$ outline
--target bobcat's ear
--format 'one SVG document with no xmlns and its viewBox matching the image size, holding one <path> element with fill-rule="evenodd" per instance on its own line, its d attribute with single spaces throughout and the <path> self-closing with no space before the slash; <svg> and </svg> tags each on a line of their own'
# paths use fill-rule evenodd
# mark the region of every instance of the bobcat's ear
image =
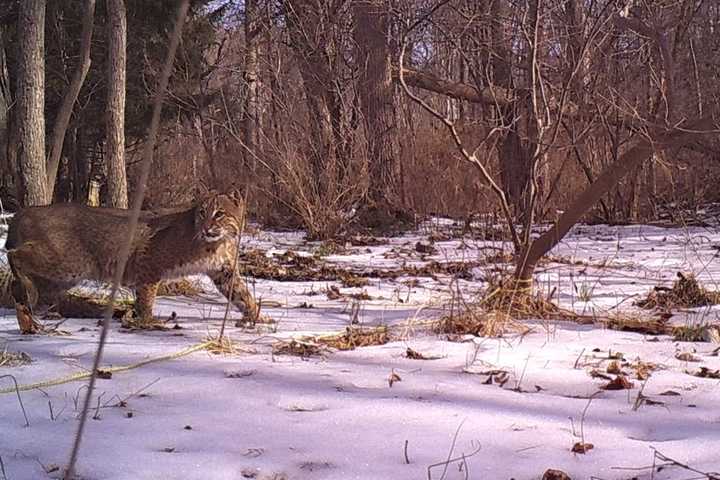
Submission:
<svg viewBox="0 0 720 480">
<path fill-rule="evenodd" d="M 205 182 L 200 179 L 195 185 L 193 194 L 196 201 L 202 201 L 208 198 L 212 194 L 211 190 Z"/>
<path fill-rule="evenodd" d="M 234 204 L 238 207 L 244 207 L 246 203 L 247 193 L 247 189 L 244 187 L 236 187 L 229 191 L 227 195 Z"/>
</svg>

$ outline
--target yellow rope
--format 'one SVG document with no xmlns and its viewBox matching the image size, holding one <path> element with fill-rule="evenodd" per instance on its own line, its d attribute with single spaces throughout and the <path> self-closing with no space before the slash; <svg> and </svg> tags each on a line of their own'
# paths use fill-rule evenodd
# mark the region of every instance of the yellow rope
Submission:
<svg viewBox="0 0 720 480">
<path fill-rule="evenodd" d="M 132 364 L 114 367 L 100 368 L 100 372 L 116 373 L 138 368 L 148 364 L 180 358 L 194 352 L 205 349 L 214 343 L 214 341 L 207 341 L 171 354 L 148 359 Z M 93 372 L 88 371 L 59 378 L 31 384 L 19 385 L 17 389 L 14 387 L 9 387 L 0 389 L 0 395 L 4 394 L 13 393 L 17 391 L 26 391 L 41 388 L 49 387 L 77 381 L 89 378 Z"/>
</svg>

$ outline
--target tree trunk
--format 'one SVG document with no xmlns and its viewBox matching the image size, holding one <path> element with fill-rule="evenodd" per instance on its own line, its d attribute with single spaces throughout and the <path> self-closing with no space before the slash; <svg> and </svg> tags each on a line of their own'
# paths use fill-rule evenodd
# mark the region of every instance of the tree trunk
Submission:
<svg viewBox="0 0 720 480">
<path fill-rule="evenodd" d="M 497 143 L 497 150 L 502 188 L 506 194 L 510 204 L 513 208 L 514 216 L 522 222 L 522 218 L 526 212 L 525 196 L 530 186 L 531 180 L 531 154 L 527 145 L 523 142 L 520 130 L 520 122 L 513 121 L 521 112 L 526 113 L 531 110 L 523 103 L 523 99 L 518 98 L 504 106 L 498 103 L 498 113 L 504 125 L 510 125 L 503 139 Z M 512 61 L 512 56 L 507 46 L 503 23 L 495 20 L 491 26 L 492 56 L 490 62 L 492 69 L 492 83 L 511 91 L 515 88 L 511 67 Z M 506 7 L 501 0 L 493 0 L 490 6 L 490 13 L 493 18 L 500 18 L 506 14 Z M 521 115 L 527 118 L 529 115 Z"/>
<path fill-rule="evenodd" d="M 16 120 L 18 148 L 18 159 L 19 201 L 22 206 L 46 205 L 50 203 L 50 197 L 47 187 L 47 181 L 45 157 L 45 130 L 44 107 L 45 80 L 44 57 L 44 37 L 46 4 L 45 0 L 26 0 L 21 2 L 19 7 L 18 30 L 19 57 L 16 102 L 17 113 Z"/>
<path fill-rule="evenodd" d="M 327 18 L 328 12 L 323 11 L 324 5 L 302 0 L 288 0 L 286 4 L 288 12 L 288 23 L 293 36 L 292 44 L 298 63 L 300 73 L 304 86 L 309 118 L 309 131 L 311 140 L 310 165 L 318 197 L 322 199 L 327 198 L 334 170 L 340 167 L 344 159 L 338 159 L 337 140 L 339 134 L 340 120 L 339 100 L 336 92 L 332 90 L 334 76 L 330 62 L 335 50 L 332 36 L 333 32 L 329 27 L 321 28 L 331 20 Z"/>
<path fill-rule="evenodd" d="M 124 130 L 126 86 L 126 42 L 127 29 L 125 5 L 124 0 L 107 0 L 108 16 L 108 81 L 106 131 L 107 199 L 108 206 L 118 208 L 128 208 L 127 179 L 125 160 L 125 137 Z"/>
<path fill-rule="evenodd" d="M 48 158 L 47 173 L 47 186 L 49 193 L 52 198 L 66 134 L 73 108 L 90 67 L 91 61 L 90 57 L 91 43 L 94 22 L 95 0 L 85 0 L 85 7 L 82 22 L 81 44 L 80 51 L 80 63 L 77 65 L 70 84 L 64 96 L 56 118 L 53 133 L 52 144 Z"/>
<path fill-rule="evenodd" d="M 258 105 L 258 58 L 257 23 L 257 0 L 245 0 L 245 22 L 244 26 L 245 40 L 244 68 L 243 75 L 247 90 L 244 107 L 243 138 L 245 145 L 245 166 L 253 172 L 257 171 L 256 150 L 257 131 L 259 110 Z"/>
<path fill-rule="evenodd" d="M 396 169 L 398 154 L 396 106 L 392 76 L 391 54 L 387 39 L 389 18 L 387 7 L 382 0 L 356 0 L 353 9 L 355 24 L 353 33 L 356 47 L 356 61 L 359 68 L 358 91 L 368 147 L 369 181 L 367 200 L 369 209 L 373 211 L 373 215 L 385 218 L 367 219 L 383 224 L 393 221 L 399 197 Z"/>
<path fill-rule="evenodd" d="M 7 36 L 5 29 L 0 26 L 0 175 L 3 181 L 6 176 L 12 172 L 11 166 L 8 160 L 8 147 L 10 128 L 10 122 L 9 109 L 13 102 L 9 82 L 9 74 L 7 66 L 6 46 L 8 45 L 6 38 Z"/>
</svg>

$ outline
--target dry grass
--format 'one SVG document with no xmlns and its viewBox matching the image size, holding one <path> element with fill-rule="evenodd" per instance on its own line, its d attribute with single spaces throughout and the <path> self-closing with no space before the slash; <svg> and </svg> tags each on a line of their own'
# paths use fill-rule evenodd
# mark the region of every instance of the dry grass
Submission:
<svg viewBox="0 0 720 480">
<path fill-rule="evenodd" d="M 418 277 L 431 277 L 440 274 L 466 279 L 473 279 L 472 270 L 477 267 L 486 265 L 486 261 L 462 261 L 442 262 L 432 261 L 422 265 L 408 265 L 393 269 L 368 269 L 356 272 L 345 268 L 327 264 L 313 256 L 300 255 L 293 251 L 288 251 L 283 254 L 269 257 L 260 249 L 251 249 L 241 253 L 242 273 L 256 278 L 280 281 L 339 281 L 349 287 L 361 287 L 367 285 L 367 278 L 394 279 L 407 276 Z"/>
<path fill-rule="evenodd" d="M 317 343 L 340 350 L 351 350 L 358 347 L 362 347 L 387 344 L 390 339 L 387 326 L 369 327 L 354 327 L 347 327 L 345 331 L 335 334 L 319 336 L 314 338 Z"/>
<path fill-rule="evenodd" d="M 678 272 L 678 278 L 674 283 L 672 288 L 662 287 L 656 287 L 649 293 L 645 299 L 637 302 L 637 306 L 646 309 L 657 309 L 670 310 L 680 308 L 693 308 L 712 305 L 720 303 L 720 292 L 709 291 L 700 285 L 696 278 L 691 274 L 685 274 Z"/>
<path fill-rule="evenodd" d="M 343 332 L 312 336 L 306 336 L 276 343 L 273 347 L 273 354 L 285 354 L 306 357 L 318 355 L 328 352 L 332 349 L 341 350 L 352 350 L 356 348 L 387 344 L 390 340 L 389 330 L 387 326 L 367 327 L 349 327 Z"/>
<path fill-rule="evenodd" d="M 233 341 L 231 337 L 227 335 L 221 337 L 208 335 L 202 341 L 208 345 L 205 348 L 209 353 L 217 355 L 232 355 L 242 353 L 257 353 L 256 349 L 251 346 Z"/>
<path fill-rule="evenodd" d="M 604 319 L 602 323 L 608 328 L 614 330 L 638 333 L 649 335 L 673 334 L 673 327 L 669 325 L 667 318 L 650 318 L 642 316 L 632 315 L 619 315 L 610 318 Z"/>
<path fill-rule="evenodd" d="M 322 346 L 316 343 L 296 339 L 292 339 L 288 341 L 282 341 L 274 344 L 272 348 L 273 354 L 282 355 L 289 355 L 298 356 L 304 358 L 320 355 L 326 351 Z"/>
<path fill-rule="evenodd" d="M 469 334 L 492 337 L 497 337 L 511 331 L 525 333 L 530 329 L 519 321 L 530 319 L 540 320 L 559 319 L 576 319 L 577 315 L 572 312 L 561 309 L 546 298 L 527 289 L 517 288 L 517 282 L 511 279 L 501 279 L 491 283 L 487 291 L 483 296 L 468 303 L 463 301 L 454 300 L 453 303 L 458 305 L 457 311 L 443 317 L 439 323 L 438 330 L 444 333 L 459 334 Z"/>
<path fill-rule="evenodd" d="M 101 318 L 108 304 L 108 297 L 105 295 L 92 294 L 80 291 L 71 290 L 62 297 L 57 307 L 58 313 L 64 317 L 69 318 Z M 113 318 L 124 318 L 132 315 L 134 304 L 133 300 L 119 297 L 116 301 L 113 313 Z"/>
<path fill-rule="evenodd" d="M 13 367 L 26 365 L 32 362 L 31 357 L 27 354 L 23 352 L 10 352 L 5 348 L 2 350 L 0 350 L 0 367 Z"/>
</svg>

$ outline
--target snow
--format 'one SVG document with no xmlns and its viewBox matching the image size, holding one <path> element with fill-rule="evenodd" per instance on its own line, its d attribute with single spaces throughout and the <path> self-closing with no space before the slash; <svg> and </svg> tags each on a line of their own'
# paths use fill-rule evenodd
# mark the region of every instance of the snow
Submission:
<svg viewBox="0 0 720 480">
<path fill-rule="evenodd" d="M 433 231 L 453 226 L 444 218 L 377 246 L 349 248 L 349 253 L 328 256 L 323 261 L 357 271 L 448 261 L 478 261 L 472 278 L 454 281 L 448 274 L 431 277 L 370 278 L 366 288 L 344 288 L 336 282 L 302 282 L 254 281 L 251 287 L 269 306 L 264 309 L 278 324 L 259 333 L 228 327 L 237 352 L 219 355 L 203 351 L 113 374 L 112 378 L 99 381 L 78 464 L 81 479 L 442 479 L 539 479 L 547 468 L 561 469 L 575 479 L 671 479 L 703 477 L 671 465 L 652 472 L 654 450 L 703 472 L 720 471 L 720 381 L 692 376 L 701 367 L 720 370 L 720 358 L 711 343 L 679 343 L 666 336 L 654 337 L 565 322 L 529 321 L 530 334 L 510 333 L 501 339 L 465 337 L 455 341 L 422 328 L 422 321 L 440 317 L 457 287 L 468 300 L 484 289 L 488 277 L 511 266 L 490 262 L 507 244 L 463 238 L 436 242 L 434 255 L 421 255 L 413 248 Z M 678 271 L 692 272 L 709 288 L 718 289 L 720 232 L 703 228 L 670 229 L 653 226 L 578 226 L 538 269 L 537 284 L 563 306 L 583 313 L 633 311 L 633 302 L 656 285 L 670 285 Z M 86 380 L 21 392 L 30 423 L 27 427 L 15 393 L 0 394 L 0 457 L 7 480 L 60 478 L 72 444 Z M 102 364 L 117 367 L 182 351 L 218 333 L 226 304 L 217 294 L 195 298 L 159 298 L 155 313 L 162 318 L 176 312 L 180 330 L 126 333 L 114 323 Z M 20 336 L 13 311 L 5 310 L 0 322 L 0 351 L 25 352 L 33 359 L 29 365 L 0 366 L 0 375 L 13 375 L 22 386 L 86 371 L 92 363 L 99 331 L 94 320 L 68 319 L 61 327 L 69 336 Z M 353 303 L 358 305 L 360 324 L 396 326 L 394 342 L 306 358 L 272 353 L 272 343 L 295 335 L 343 331 L 353 319 Z M 311 254 L 319 245 L 306 243 L 301 233 L 260 232 L 245 245 L 268 250 L 268 256 L 291 249 Z M 601 390 L 608 380 L 590 376 L 592 370 L 604 372 L 616 352 L 623 353 L 632 390 Z M 717 323 L 717 306 L 681 312 L 674 321 Z M 324 292 L 332 284 L 344 294 L 367 292 L 371 300 L 328 299 Z M 637 379 L 631 366 L 639 361 L 657 366 L 647 381 Z M 581 433 L 595 447 L 584 455 L 570 452 Z M 408 348 L 433 359 L 417 360 L 405 356 Z M 677 359 L 681 352 L 692 352 L 698 362 Z M 460 457 L 443 472 L 446 459 Z M 0 389 L 12 386 L 8 378 L 2 378 Z"/>
</svg>

